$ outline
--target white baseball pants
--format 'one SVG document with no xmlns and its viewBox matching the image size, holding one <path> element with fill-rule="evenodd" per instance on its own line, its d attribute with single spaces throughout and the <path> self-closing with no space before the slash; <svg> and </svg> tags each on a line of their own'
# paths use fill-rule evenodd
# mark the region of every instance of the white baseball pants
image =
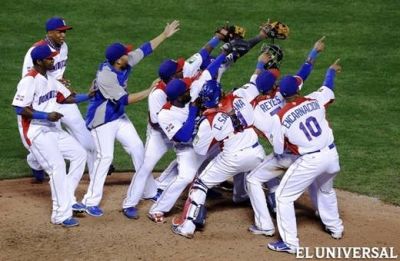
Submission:
<svg viewBox="0 0 400 261">
<path fill-rule="evenodd" d="M 96 147 L 90 132 L 86 127 L 85 122 L 76 104 L 60 104 L 57 110 L 60 113 L 64 115 L 61 119 L 61 122 L 68 132 L 68 133 L 72 135 L 87 152 L 87 161 L 88 171 L 90 175 L 92 172 L 93 166 L 96 156 Z M 27 157 L 27 162 L 31 169 L 39 170 L 43 169 L 33 155 L 30 152 Z M 30 150 L 29 146 L 25 143 L 23 138 L 22 138 L 24 146 L 29 150 Z"/>
<path fill-rule="evenodd" d="M 108 170 L 113 160 L 114 146 L 115 139 L 119 141 L 125 150 L 131 157 L 135 170 L 139 170 L 143 162 L 144 150 L 143 144 L 135 128 L 129 119 L 125 116 L 91 130 L 92 135 L 97 149 L 97 156 L 94 165 L 92 174 L 87 192 L 84 197 L 82 203 L 88 206 L 98 206 L 102 198 L 104 185 Z"/>
<path fill-rule="evenodd" d="M 153 204 L 148 213 L 158 213 L 160 212 L 165 213 L 170 211 L 181 194 L 188 185 L 192 183 L 196 175 L 197 171 L 206 157 L 201 155 L 197 154 L 192 147 L 188 147 L 180 149 L 176 149 L 177 160 L 178 166 L 178 174 L 168 185 L 160 197 L 158 201 Z"/>
<path fill-rule="evenodd" d="M 123 202 L 123 208 L 134 207 L 138 204 L 144 192 L 145 188 L 149 189 L 153 192 L 150 197 L 156 196 L 157 190 L 157 184 L 153 177 L 152 172 L 156 164 L 167 151 L 172 148 L 173 145 L 171 141 L 169 141 L 166 135 L 160 130 L 155 129 L 148 124 L 147 129 L 147 137 L 144 155 L 143 163 L 141 167 L 132 178 L 130 185 L 127 192 L 127 195 Z"/>
<path fill-rule="evenodd" d="M 86 152 L 78 142 L 74 138 L 64 131 L 53 127 L 50 132 L 48 128 L 47 130 L 42 132 L 32 140 L 31 151 L 36 159 L 39 163 L 49 175 L 53 205 L 52 209 L 51 222 L 55 224 L 59 224 L 72 216 L 72 206 L 76 201 L 74 194 L 84 171 L 87 156 Z M 70 161 L 69 171 L 67 176 L 64 158 Z"/>
<path fill-rule="evenodd" d="M 277 223 L 280 235 L 283 241 L 291 246 L 295 247 L 299 247 L 299 240 L 297 236 L 296 218 L 295 216 L 294 203 L 310 185 L 314 184 L 318 197 L 318 208 L 323 223 L 334 232 L 343 232 L 343 226 L 342 221 L 339 217 L 336 194 L 333 188 L 333 180 L 340 170 L 339 161 L 339 157 L 335 147 L 331 149 L 325 149 L 318 152 L 301 156 L 291 165 L 285 174 L 276 192 L 277 214 Z"/>
<path fill-rule="evenodd" d="M 235 152 L 229 153 L 223 151 L 214 158 L 201 173 L 198 178 L 199 179 L 199 183 L 205 186 L 205 190 L 192 188 L 189 193 L 190 202 L 195 202 L 195 204 L 191 203 L 184 221 L 179 227 L 182 232 L 190 234 L 194 233 L 195 227 L 193 223 L 190 219 L 198 205 L 204 205 L 205 203 L 207 190 L 225 181 L 239 173 L 247 172 L 253 169 L 261 163 L 265 156 L 264 150 L 260 144 L 256 146 L 251 146 Z"/>
<path fill-rule="evenodd" d="M 272 152 L 254 169 L 247 175 L 246 180 L 247 186 L 247 190 L 252 206 L 254 212 L 254 216 L 255 224 L 258 228 L 265 230 L 269 230 L 274 229 L 274 225 L 267 207 L 267 204 L 265 196 L 262 185 L 266 182 L 273 181 L 279 176 L 283 174 L 298 157 L 292 154 L 284 154 L 280 157 L 276 157 Z"/>
<path fill-rule="evenodd" d="M 81 145 L 87 152 L 87 165 L 89 174 L 91 174 L 93 169 L 94 162 L 96 158 L 96 146 L 93 140 L 93 138 L 90 132 L 87 128 L 84 120 L 77 105 L 78 104 L 61 104 L 57 111 L 65 116 L 61 118 L 61 122 L 66 129 Z"/>
</svg>

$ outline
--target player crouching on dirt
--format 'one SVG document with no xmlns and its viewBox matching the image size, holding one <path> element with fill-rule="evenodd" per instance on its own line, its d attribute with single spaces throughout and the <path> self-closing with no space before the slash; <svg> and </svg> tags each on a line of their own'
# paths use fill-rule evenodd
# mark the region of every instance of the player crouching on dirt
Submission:
<svg viewBox="0 0 400 261">
<path fill-rule="evenodd" d="M 265 155 L 263 148 L 259 144 L 257 135 L 253 128 L 251 127 L 254 121 L 253 109 L 250 103 L 240 97 L 230 94 L 222 98 L 221 87 L 217 81 L 213 80 L 209 80 L 204 84 L 202 89 L 199 94 L 203 107 L 208 108 L 203 114 L 203 119 L 199 125 L 198 131 L 193 143 L 194 150 L 201 155 L 205 155 L 213 142 L 220 142 L 223 147 L 222 151 L 217 157 L 212 160 L 195 181 L 189 193 L 189 198 L 186 204 L 181 218 L 177 218 L 173 219 L 172 232 L 192 239 L 197 225 L 202 227 L 205 223 L 206 212 L 205 205 L 206 194 L 209 189 L 234 176 L 239 173 L 250 171 L 259 164 L 261 163 Z"/>
</svg>

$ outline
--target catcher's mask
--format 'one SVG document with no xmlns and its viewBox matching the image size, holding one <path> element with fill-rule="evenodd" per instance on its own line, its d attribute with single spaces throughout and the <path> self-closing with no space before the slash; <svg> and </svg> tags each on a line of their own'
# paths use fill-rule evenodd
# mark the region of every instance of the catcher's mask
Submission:
<svg viewBox="0 0 400 261">
<path fill-rule="evenodd" d="M 203 86 L 199 94 L 199 96 L 202 102 L 202 105 L 206 108 L 212 108 L 217 106 L 220 100 L 221 96 L 221 85 L 215 80 L 208 80 Z"/>
<path fill-rule="evenodd" d="M 270 58 L 270 60 L 265 64 L 264 68 L 267 69 L 274 68 L 278 68 L 280 67 L 280 63 L 283 58 L 283 52 L 281 48 L 277 45 L 273 44 L 263 44 L 261 48 L 261 52 L 259 53 L 265 53 L 269 54 Z"/>
</svg>

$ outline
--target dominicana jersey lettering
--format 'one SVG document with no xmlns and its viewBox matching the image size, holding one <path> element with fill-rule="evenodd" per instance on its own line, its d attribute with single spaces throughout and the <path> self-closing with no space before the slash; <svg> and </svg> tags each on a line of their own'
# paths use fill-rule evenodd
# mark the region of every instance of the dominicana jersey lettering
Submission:
<svg viewBox="0 0 400 261">
<path fill-rule="evenodd" d="M 33 64 L 31 56 L 31 51 L 37 46 L 41 45 L 45 45 L 47 44 L 50 48 L 52 52 L 56 51 L 60 53 L 53 57 L 54 61 L 54 65 L 52 69 L 48 71 L 47 70 L 47 75 L 49 75 L 59 80 L 62 79 L 66 68 L 68 56 L 68 47 L 66 43 L 65 42 L 62 44 L 60 48 L 56 48 L 52 45 L 48 39 L 44 39 L 46 40 L 41 40 L 34 44 L 27 52 L 25 56 L 22 71 L 22 77 L 24 77 L 28 72 L 30 70 L 33 68 Z"/>
<path fill-rule="evenodd" d="M 326 112 L 325 108 L 334 100 L 334 92 L 329 88 L 323 85 L 319 90 L 304 97 L 299 97 L 285 105 L 277 115 L 273 117 L 273 131 L 272 137 L 275 153 L 280 154 L 283 152 L 284 146 L 293 153 L 298 155 L 302 155 L 323 149 L 331 145 L 334 141 L 333 133 L 326 118 Z"/>
<path fill-rule="evenodd" d="M 48 75 L 47 78 L 42 75 L 33 69 L 29 71 L 27 75 L 21 79 L 17 86 L 17 90 L 12 103 L 13 106 L 22 107 L 31 107 L 34 111 L 38 111 L 50 113 L 50 112 L 57 111 L 58 106 L 57 102 L 63 102 L 71 93 L 66 87 L 53 77 Z M 18 125 L 22 141 L 24 142 L 24 145 L 31 145 L 31 140 L 35 138 L 44 128 L 55 127 L 57 123 L 39 119 L 29 119 L 22 116 L 18 115 Z"/>
<path fill-rule="evenodd" d="M 96 91 L 94 96 L 90 101 L 86 117 L 86 124 L 89 129 L 92 129 L 117 119 L 125 115 L 125 107 L 128 103 L 127 82 L 133 67 L 145 57 L 152 53 L 151 43 L 147 42 L 140 47 L 128 53 L 128 67 L 122 71 L 118 71 L 107 61 L 101 63 L 97 72 L 94 87 Z"/>
</svg>

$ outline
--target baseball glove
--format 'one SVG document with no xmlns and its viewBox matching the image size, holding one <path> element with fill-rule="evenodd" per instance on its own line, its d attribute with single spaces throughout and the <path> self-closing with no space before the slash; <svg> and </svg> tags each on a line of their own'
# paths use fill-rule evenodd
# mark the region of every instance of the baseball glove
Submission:
<svg viewBox="0 0 400 261">
<path fill-rule="evenodd" d="M 250 45 L 246 40 L 238 38 L 224 44 L 221 48 L 224 51 L 228 54 L 233 53 L 234 57 L 234 61 L 235 60 L 239 57 L 243 56 L 244 55 L 251 49 Z"/>
<path fill-rule="evenodd" d="M 245 28 L 242 27 L 237 25 L 230 25 L 228 22 L 223 26 L 216 29 L 215 33 L 218 33 L 224 36 L 224 38 L 222 39 L 224 42 L 228 42 L 234 39 L 241 38 L 239 39 L 243 39 L 245 35 L 246 31 Z"/>
<path fill-rule="evenodd" d="M 266 34 L 268 38 L 275 39 L 279 39 L 283 40 L 287 38 L 289 34 L 289 27 L 285 24 L 279 21 L 271 22 L 268 21 L 260 26 L 260 30 L 265 34 Z"/>
</svg>

